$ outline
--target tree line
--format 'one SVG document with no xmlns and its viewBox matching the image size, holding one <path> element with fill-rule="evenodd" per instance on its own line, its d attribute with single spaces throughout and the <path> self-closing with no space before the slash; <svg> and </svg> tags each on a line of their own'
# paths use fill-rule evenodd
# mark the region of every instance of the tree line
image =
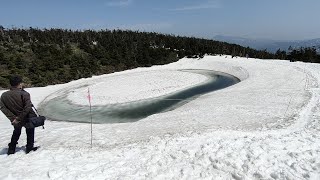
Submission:
<svg viewBox="0 0 320 180">
<path fill-rule="evenodd" d="M 148 67 L 154 65 L 160 65 L 174 62 L 183 57 L 202 57 L 206 54 L 212 55 L 223 54 L 229 54 L 235 56 L 244 56 L 248 55 L 253 58 L 268 59 L 275 58 L 276 55 L 268 52 L 266 50 L 260 51 L 234 44 L 192 37 L 186 37 L 150 32 L 144 32 L 125 30 L 79 30 L 61 29 L 53 28 L 49 29 L 27 28 L 15 28 L 7 29 L 0 26 L 0 87 L 7 88 L 9 75 L 16 74 L 22 76 L 26 85 L 29 87 L 50 85 L 69 82 L 73 80 L 104 74 L 140 67 Z"/>
<path fill-rule="evenodd" d="M 317 53 L 317 51 L 316 47 L 308 47 L 292 48 L 291 45 L 288 49 L 288 51 L 285 51 L 278 49 L 276 53 L 275 54 L 275 59 L 286 59 L 292 61 L 298 61 L 316 63 L 320 63 L 320 54 Z"/>
</svg>

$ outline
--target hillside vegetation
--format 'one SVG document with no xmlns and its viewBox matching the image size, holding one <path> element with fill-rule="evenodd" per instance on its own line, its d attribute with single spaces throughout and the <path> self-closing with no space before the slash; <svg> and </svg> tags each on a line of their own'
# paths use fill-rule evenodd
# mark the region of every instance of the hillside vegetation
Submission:
<svg viewBox="0 0 320 180">
<path fill-rule="evenodd" d="M 39 86 L 44 86 L 53 84 L 64 83 L 81 78 L 121 71 L 138 67 L 145 67 L 170 63 L 184 57 L 201 57 L 205 54 L 230 54 L 236 56 L 244 56 L 248 54 L 251 57 L 264 59 L 274 57 L 274 55 L 264 51 L 258 51 L 247 47 L 210 40 L 191 37 L 184 37 L 155 33 L 115 30 L 98 30 L 100 31 L 88 30 L 46 29 L 38 29 L 34 28 L 24 29 L 7 29 L 0 26 L 0 87 L 4 88 L 8 87 L 8 77 L 12 74 L 17 74 L 22 76 L 25 82 L 28 87 Z"/>
</svg>

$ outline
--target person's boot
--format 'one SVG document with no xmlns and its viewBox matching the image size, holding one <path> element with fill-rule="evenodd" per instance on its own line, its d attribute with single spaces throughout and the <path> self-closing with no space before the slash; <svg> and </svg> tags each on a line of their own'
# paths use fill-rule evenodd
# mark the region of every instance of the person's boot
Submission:
<svg viewBox="0 0 320 180">
<path fill-rule="evenodd" d="M 9 147 L 8 150 L 7 155 L 10 155 L 15 153 L 16 147 L 16 143 L 12 144 L 13 143 L 9 143 L 8 146 Z"/>
<path fill-rule="evenodd" d="M 26 154 L 30 153 L 31 151 L 35 151 L 40 147 L 38 146 L 36 147 L 27 147 L 26 150 Z"/>
</svg>

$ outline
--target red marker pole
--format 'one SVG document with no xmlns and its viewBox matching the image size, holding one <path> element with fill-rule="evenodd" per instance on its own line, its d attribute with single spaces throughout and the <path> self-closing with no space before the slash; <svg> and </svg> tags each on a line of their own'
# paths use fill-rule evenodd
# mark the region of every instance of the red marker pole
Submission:
<svg viewBox="0 0 320 180">
<path fill-rule="evenodd" d="M 92 139 L 93 135 L 92 131 L 93 132 L 92 130 L 93 128 L 92 114 L 91 101 L 91 97 L 89 87 L 88 88 L 88 96 L 87 97 L 89 101 L 90 112 L 91 124 L 91 149 L 92 147 L 92 143 L 93 145 L 92 141 L 93 137 Z"/>
</svg>

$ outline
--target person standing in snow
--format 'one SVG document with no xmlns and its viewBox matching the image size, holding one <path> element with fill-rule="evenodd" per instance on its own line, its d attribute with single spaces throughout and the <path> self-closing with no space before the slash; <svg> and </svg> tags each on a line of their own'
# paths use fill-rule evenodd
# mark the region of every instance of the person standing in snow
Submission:
<svg viewBox="0 0 320 180">
<path fill-rule="evenodd" d="M 14 128 L 13 135 L 12 133 L 11 142 L 7 145 L 9 146 L 7 154 L 9 155 L 15 153 L 17 143 L 21 134 L 22 127 L 26 125 L 27 118 L 34 117 L 38 116 L 33 110 L 33 106 L 30 99 L 30 95 L 28 92 L 24 91 L 22 87 L 23 87 L 22 78 L 18 76 L 12 76 L 10 79 L 10 83 L 11 87 L 9 91 L 4 92 L 1 96 L 0 103 L 0 108 L 1 110 L 11 122 Z M 31 151 L 35 151 L 39 148 L 34 146 L 34 136 L 35 128 L 26 128 L 27 139 L 26 152 L 27 154 Z"/>
</svg>

